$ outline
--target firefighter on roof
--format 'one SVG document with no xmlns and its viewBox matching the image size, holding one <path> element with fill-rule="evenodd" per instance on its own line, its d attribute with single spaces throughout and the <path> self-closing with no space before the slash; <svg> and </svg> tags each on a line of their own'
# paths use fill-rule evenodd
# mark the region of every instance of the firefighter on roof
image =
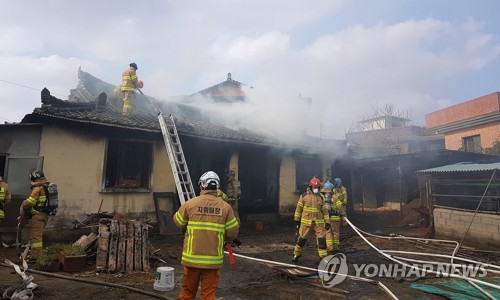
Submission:
<svg viewBox="0 0 500 300">
<path fill-rule="evenodd" d="M 129 64 L 129 68 L 123 72 L 122 77 L 122 82 L 120 87 L 123 97 L 123 110 L 122 115 L 129 116 L 133 108 L 135 97 L 135 88 L 143 88 L 143 82 L 139 80 L 136 71 L 138 69 L 137 64 L 133 62 Z"/>
<path fill-rule="evenodd" d="M 39 170 L 34 170 L 29 177 L 31 181 L 31 188 L 32 190 L 30 196 L 25 200 L 22 203 L 20 211 L 21 217 L 25 215 L 31 216 L 29 224 L 29 239 L 31 246 L 31 259 L 34 259 L 43 252 L 43 234 L 49 215 L 47 211 L 45 210 L 47 198 L 47 193 L 45 188 L 50 184 L 46 179 L 43 171 Z"/>
<path fill-rule="evenodd" d="M 234 240 L 237 236 L 239 225 L 229 204 L 220 200 L 217 196 L 220 180 L 217 174 L 211 170 L 201 176 L 199 181 L 200 195 L 184 203 L 175 214 L 173 218 L 174 222 L 179 228 L 186 230 L 182 255 L 182 264 L 184 268 L 181 293 L 177 299 L 195 299 L 200 281 L 202 289 L 201 294 L 201 299 L 214 299 L 219 279 L 220 269 L 223 263 L 223 247 L 226 242 Z"/>
<path fill-rule="evenodd" d="M 309 186 L 306 192 L 300 196 L 295 213 L 294 218 L 298 232 L 298 239 L 294 249 L 293 262 L 297 262 L 302 253 L 303 248 L 305 245 L 307 237 L 311 231 L 315 231 L 318 248 L 318 255 L 322 258 L 327 256 L 326 235 L 326 230 L 330 230 L 329 217 L 327 209 L 323 199 L 320 195 L 321 181 L 314 176 L 309 182 Z"/>
</svg>

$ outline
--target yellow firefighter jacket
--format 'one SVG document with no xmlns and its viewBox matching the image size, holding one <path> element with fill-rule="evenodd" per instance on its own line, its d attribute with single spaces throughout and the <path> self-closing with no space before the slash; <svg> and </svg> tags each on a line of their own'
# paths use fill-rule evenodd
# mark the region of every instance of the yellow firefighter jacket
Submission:
<svg viewBox="0 0 500 300">
<path fill-rule="evenodd" d="M 134 92 L 137 85 L 138 77 L 134 68 L 130 67 L 130 68 L 124 71 L 122 75 L 121 91 L 123 92 L 128 91 L 130 92 Z"/>
<path fill-rule="evenodd" d="M 341 216 L 345 216 L 345 207 L 347 203 L 347 192 L 345 187 L 344 186 L 340 186 L 340 187 L 333 188 L 332 195 L 332 207 L 336 206 L 338 211 Z"/>
<path fill-rule="evenodd" d="M 311 226 L 313 221 L 317 224 L 323 224 L 329 220 L 329 216 L 323 197 L 315 194 L 310 191 L 308 191 L 301 195 L 297 204 L 294 216 L 294 221 L 300 221 L 302 226 Z"/>
<path fill-rule="evenodd" d="M 24 209 L 34 215 L 35 214 L 41 213 L 46 204 L 47 198 L 46 193 L 44 187 L 49 185 L 49 182 L 45 179 L 41 180 L 38 180 L 34 182 L 31 182 L 32 188 L 31 194 L 27 199 L 23 201 L 22 205 Z"/>
<path fill-rule="evenodd" d="M 180 228 L 185 228 L 186 230 L 182 255 L 182 264 L 186 266 L 205 269 L 218 269 L 222 267 L 224 246 L 225 241 L 233 241 L 237 236 L 239 227 L 238 222 L 233 213 L 231 206 L 217 197 L 217 191 L 207 190 L 203 190 L 198 197 L 192 199 L 183 204 L 175 214 L 173 218 L 175 224 Z"/>
<path fill-rule="evenodd" d="M 4 182 L 3 181 L 1 177 L 0 178 L 0 218 L 5 218 L 4 208 L 4 204 L 6 204 L 10 203 L 11 197 L 11 195 L 8 184 Z"/>
</svg>

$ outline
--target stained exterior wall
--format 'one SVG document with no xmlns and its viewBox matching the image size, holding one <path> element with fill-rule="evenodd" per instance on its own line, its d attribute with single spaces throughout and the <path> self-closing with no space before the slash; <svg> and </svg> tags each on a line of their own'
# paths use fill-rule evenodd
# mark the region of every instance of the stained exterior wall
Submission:
<svg viewBox="0 0 500 300">
<path fill-rule="evenodd" d="M 474 212 L 469 212 L 440 208 L 433 209 L 435 229 L 436 235 L 457 239 L 462 239 L 474 215 Z M 475 217 L 465 241 L 474 244 L 489 245 L 499 247 L 500 245 L 500 215 L 479 213 Z"/>
<path fill-rule="evenodd" d="M 500 124 L 491 124 L 477 127 L 467 130 L 456 132 L 446 134 L 445 139 L 445 145 L 446 149 L 453 150 L 457 150 L 462 147 L 462 139 L 469 136 L 480 135 L 481 143 L 482 148 L 488 148 L 492 147 L 494 143 L 500 140 Z"/>
<path fill-rule="evenodd" d="M 58 215 L 50 222 L 48 226 L 67 225 L 76 219 L 81 220 L 88 214 L 97 212 L 102 201 L 101 211 L 140 215 L 145 219 L 155 219 L 155 209 L 152 192 L 154 192 L 174 192 L 174 182 L 167 155 L 164 145 L 160 142 L 155 143 L 153 147 L 153 164 L 151 182 L 153 191 L 145 193 L 101 193 L 106 145 L 106 137 L 100 137 L 90 136 L 78 131 L 71 131 L 53 127 L 44 126 L 40 146 L 40 155 L 45 156 L 44 170 L 48 180 L 58 184 L 59 198 L 59 206 Z"/>
</svg>

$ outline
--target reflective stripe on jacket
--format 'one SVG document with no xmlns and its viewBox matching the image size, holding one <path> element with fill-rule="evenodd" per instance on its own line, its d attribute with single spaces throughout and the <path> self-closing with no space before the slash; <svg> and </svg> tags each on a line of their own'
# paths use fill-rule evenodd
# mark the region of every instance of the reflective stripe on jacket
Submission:
<svg viewBox="0 0 500 300">
<path fill-rule="evenodd" d="M 336 203 L 338 201 L 342 202 L 343 206 L 347 204 L 347 193 L 346 188 L 342 186 L 343 187 L 338 188 L 334 188 L 332 192 L 332 203 Z"/>
<path fill-rule="evenodd" d="M 201 192 L 200 196 L 194 198 L 183 204 L 175 214 L 173 218 L 175 224 L 180 228 L 185 228 L 186 230 L 182 255 L 182 264 L 189 267 L 208 269 L 217 269 L 222 267 L 224 246 L 225 241 L 233 241 L 237 236 L 239 227 L 237 219 L 235 217 L 231 206 L 217 197 L 217 191 L 207 190 Z"/>
<path fill-rule="evenodd" d="M 30 195 L 27 199 L 23 201 L 22 205 L 25 210 L 30 210 L 31 214 L 36 214 L 41 213 L 41 208 L 45 207 L 47 198 L 46 193 L 44 187 L 48 185 L 49 183 L 46 179 L 32 182 L 32 190 Z"/>
<path fill-rule="evenodd" d="M 306 193 L 300 196 L 295 212 L 294 217 L 294 221 L 300 221 L 302 225 L 311 225 L 313 221 L 317 224 L 323 224 L 329 220 L 329 215 L 325 204 L 323 199 L 320 195 L 316 195 L 309 191 L 306 192 Z"/>
<path fill-rule="evenodd" d="M 0 182 L 0 218 L 5 218 L 4 208 L 4 204 L 9 203 L 11 199 L 11 196 L 8 185 L 5 182 L 1 181 Z"/>
<path fill-rule="evenodd" d="M 134 92 L 137 84 L 138 78 L 137 74 L 136 76 L 136 72 L 131 66 L 130 68 L 123 72 L 122 77 L 121 91 L 129 91 Z"/>
</svg>

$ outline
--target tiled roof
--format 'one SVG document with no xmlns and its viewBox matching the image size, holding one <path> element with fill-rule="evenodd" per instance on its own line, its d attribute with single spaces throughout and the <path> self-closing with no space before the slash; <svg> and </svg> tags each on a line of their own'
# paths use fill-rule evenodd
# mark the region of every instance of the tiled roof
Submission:
<svg viewBox="0 0 500 300">
<path fill-rule="evenodd" d="M 236 102 L 245 101 L 246 95 L 241 87 L 242 83 L 236 81 L 231 78 L 231 73 L 228 73 L 227 80 L 215 85 L 200 91 L 192 95 L 192 97 L 199 94 L 205 97 L 211 98 L 216 102 Z"/>
<path fill-rule="evenodd" d="M 42 90 L 42 107 L 34 109 L 33 113 L 24 117 L 21 123 L 29 123 L 46 122 L 52 118 L 74 122 L 95 124 L 105 126 L 152 132 L 161 132 L 154 108 L 145 101 L 136 100 L 137 109 L 132 116 L 121 116 L 121 100 L 108 96 L 112 94 L 115 87 L 98 79 L 87 73 L 79 70 L 79 77 L 80 81 L 76 89 L 71 90 L 69 100 L 61 100 L 51 95 L 47 89 Z M 197 109 L 188 105 L 184 105 L 173 103 L 162 103 L 156 99 L 148 97 L 155 105 L 161 108 L 164 117 L 168 117 L 170 113 L 174 115 L 179 134 L 210 139 L 244 142 L 258 144 L 280 144 L 277 139 L 245 129 L 234 129 L 202 119 L 201 112 Z"/>
<path fill-rule="evenodd" d="M 487 171 L 500 170 L 500 162 L 495 163 L 483 164 L 468 162 L 462 162 L 460 163 L 452 164 L 429 169 L 416 171 L 418 173 L 422 173 L 453 172 L 468 172 Z"/>
</svg>

